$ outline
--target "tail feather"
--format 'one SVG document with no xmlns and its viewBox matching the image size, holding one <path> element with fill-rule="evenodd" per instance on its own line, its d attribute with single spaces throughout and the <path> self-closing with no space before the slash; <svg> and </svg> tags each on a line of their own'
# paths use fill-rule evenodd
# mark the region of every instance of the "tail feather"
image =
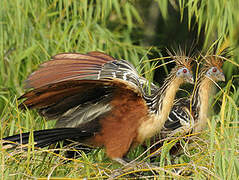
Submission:
<svg viewBox="0 0 239 180">
<path fill-rule="evenodd" d="M 81 141 L 82 141 L 94 135 L 94 133 L 92 132 L 88 132 L 84 131 L 80 128 L 58 128 L 56 129 L 50 129 L 46 130 L 34 131 L 33 134 L 35 145 L 37 147 L 42 147 L 42 148 L 58 142 L 61 141 L 68 139 L 68 140 Z M 30 132 L 26 132 L 28 133 L 24 133 L 11 136 L 2 139 L 5 141 L 8 141 L 3 143 L 3 146 L 6 146 L 11 148 L 15 147 L 19 144 L 25 144 L 29 143 Z"/>
</svg>

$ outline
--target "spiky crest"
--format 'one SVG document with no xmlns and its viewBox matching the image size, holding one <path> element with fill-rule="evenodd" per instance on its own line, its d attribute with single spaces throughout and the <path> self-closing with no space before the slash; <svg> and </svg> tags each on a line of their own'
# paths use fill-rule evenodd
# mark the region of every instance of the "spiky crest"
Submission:
<svg viewBox="0 0 239 180">
<path fill-rule="evenodd" d="M 204 65 L 206 68 L 217 67 L 217 69 L 221 71 L 222 73 L 222 68 L 221 70 L 223 63 L 223 59 L 213 55 L 209 55 L 211 56 L 206 56 L 205 59 Z"/>
<path fill-rule="evenodd" d="M 222 72 L 222 69 L 221 69 L 224 62 L 224 58 L 231 58 L 231 53 L 233 50 L 233 48 L 227 47 L 223 47 L 223 44 L 220 48 L 219 45 L 219 41 L 218 41 L 214 43 L 212 47 L 210 47 L 206 54 L 207 55 L 202 58 L 204 61 L 204 66 L 205 68 L 216 67 Z"/>
<path fill-rule="evenodd" d="M 180 46 L 177 51 L 173 50 L 172 51 L 174 52 L 172 52 L 167 49 L 167 52 L 171 58 L 175 61 L 176 65 L 176 67 L 180 68 L 184 66 L 185 67 L 189 69 L 190 70 L 191 70 L 193 65 L 192 64 L 193 58 L 190 57 L 190 53 L 187 57 L 186 52 L 186 50 L 182 50 Z"/>
</svg>

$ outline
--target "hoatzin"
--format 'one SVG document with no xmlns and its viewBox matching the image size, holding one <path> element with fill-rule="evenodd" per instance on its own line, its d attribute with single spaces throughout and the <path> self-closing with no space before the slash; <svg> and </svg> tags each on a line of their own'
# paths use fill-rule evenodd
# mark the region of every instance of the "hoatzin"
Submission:
<svg viewBox="0 0 239 180">
<path fill-rule="evenodd" d="M 222 56 L 210 55 L 206 55 L 208 56 L 202 57 L 203 66 L 200 70 L 194 93 L 192 94 L 191 98 L 183 98 L 176 100 L 175 105 L 173 106 L 168 118 L 163 127 L 161 132 L 161 136 L 164 137 L 174 134 L 180 131 L 186 134 L 187 133 L 192 132 L 196 133 L 201 131 L 205 127 L 207 123 L 209 104 L 209 100 L 213 94 L 212 90 L 216 82 L 221 81 L 225 81 L 225 77 L 222 69 L 223 61 Z M 222 53 L 226 56 L 226 51 Z"/>
<path fill-rule="evenodd" d="M 64 53 L 56 55 L 49 61 L 42 64 L 39 69 L 32 73 L 26 81 L 26 88 L 33 88 L 19 99 L 25 99 L 19 108 L 37 109 L 40 114 L 48 119 L 56 119 L 56 128 L 46 130 L 34 131 L 34 139 L 36 147 L 44 147 L 62 140 L 72 140 L 97 147 L 105 146 L 107 155 L 111 158 L 120 161 L 123 156 L 127 153 L 131 146 L 142 143 L 144 140 L 153 136 L 160 131 L 166 120 L 172 107 L 175 95 L 180 85 L 185 82 L 193 83 L 193 78 L 191 70 L 191 65 L 192 59 L 182 55 L 171 57 L 175 60 L 176 64 L 164 82 L 161 88 L 152 88 L 156 91 L 150 96 L 144 92 L 143 85 L 147 79 L 140 77 L 134 67 L 125 60 L 117 60 L 110 56 L 100 52 L 89 52 L 88 54 L 70 53 Z M 22 144 L 28 143 L 29 137 L 29 132 L 20 134 L 4 138 L 6 149 L 17 146 L 10 142 L 16 142 Z"/>
</svg>

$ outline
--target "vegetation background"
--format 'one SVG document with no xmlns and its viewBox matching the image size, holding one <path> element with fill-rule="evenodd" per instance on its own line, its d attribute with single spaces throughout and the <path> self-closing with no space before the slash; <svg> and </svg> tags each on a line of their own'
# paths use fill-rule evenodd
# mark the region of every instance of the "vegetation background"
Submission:
<svg viewBox="0 0 239 180">
<path fill-rule="evenodd" d="M 153 71 L 152 70 L 156 65 L 156 61 L 150 62 L 146 60 L 158 57 L 167 56 L 165 49 L 181 45 L 196 44 L 196 48 L 204 53 L 215 40 L 219 39 L 219 45 L 224 46 L 228 45 L 234 48 L 233 55 L 229 62 L 225 63 L 223 67 L 227 82 L 219 84 L 221 88 L 215 96 L 213 106 L 220 106 L 208 122 L 208 128 L 190 145 L 185 144 L 184 152 L 177 156 L 169 156 L 169 148 L 174 144 L 176 140 L 165 143 L 158 157 L 155 161 L 159 162 L 159 168 L 153 172 L 149 169 L 130 170 L 120 176 L 124 178 L 138 176 L 142 178 L 159 177 L 207 179 L 235 179 L 239 177 L 239 123 L 238 119 L 239 91 L 238 69 L 239 59 L 239 0 L 116 0 L 39 0 L 35 1 L 21 0 L 0 0 L 0 7 L 0 133 L 0 138 L 18 133 L 54 127 L 54 122 L 48 122 L 32 111 L 23 112 L 18 109 L 17 97 L 24 93 L 23 82 L 31 72 L 37 69 L 38 65 L 47 60 L 52 56 L 61 52 L 79 52 L 83 53 L 96 50 L 105 52 L 119 59 L 123 58 L 133 63 L 141 74 L 160 85 L 163 79 L 173 65 L 168 65 Z M 2 148 L 0 142 L 0 179 L 29 179 L 39 177 L 43 179 L 51 177 L 78 178 L 105 178 L 115 170 L 124 168 L 106 157 L 103 150 L 97 149 L 67 163 L 63 153 L 57 154 L 52 150 L 42 149 L 35 151 L 31 148 L 27 151 L 17 150 L 10 152 Z M 134 159 L 143 153 L 143 147 L 139 147 L 129 153 L 128 158 Z M 183 173 L 175 174 L 175 168 Z M 149 160 L 145 154 L 140 160 L 144 159 Z"/>
</svg>

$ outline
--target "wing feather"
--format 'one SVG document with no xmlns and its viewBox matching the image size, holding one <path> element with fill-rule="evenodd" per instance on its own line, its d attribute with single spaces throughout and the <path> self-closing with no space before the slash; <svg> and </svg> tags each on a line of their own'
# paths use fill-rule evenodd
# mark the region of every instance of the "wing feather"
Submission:
<svg viewBox="0 0 239 180">
<path fill-rule="evenodd" d="M 74 113 L 77 113 L 82 110 L 82 115 L 88 111 L 85 110 L 89 110 L 91 106 L 96 107 L 92 109 L 94 109 L 106 107 L 108 103 L 112 100 L 115 89 L 120 88 L 126 88 L 135 93 L 140 93 L 138 87 L 133 84 L 130 84 L 125 81 L 116 79 L 107 79 L 103 80 L 74 80 L 66 81 L 44 86 L 30 91 L 19 98 L 20 99 L 25 99 L 19 107 L 23 109 L 27 108 L 32 109 L 37 109 L 39 112 L 41 114 L 49 119 L 59 119 L 67 114 L 71 114 L 72 117 Z M 78 108 L 77 111 L 73 109 Z M 109 110 L 109 108 L 105 108 L 105 109 Z"/>
<path fill-rule="evenodd" d="M 88 79 L 99 79 L 99 74 L 104 64 L 108 63 L 116 60 L 110 56 L 100 52 L 91 52 L 87 54 L 73 53 L 64 53 L 53 56 L 52 60 L 46 62 L 40 65 L 39 69 L 31 74 L 25 82 L 25 88 L 38 88 L 47 85 L 67 80 L 86 79 L 88 76 Z"/>
<path fill-rule="evenodd" d="M 56 83 L 71 80 L 95 80 L 107 78 L 117 78 L 132 83 L 140 88 L 142 92 L 146 93 L 145 85 L 148 85 L 148 81 L 144 78 L 139 75 L 136 70 L 131 64 L 124 60 L 116 60 L 112 57 L 106 54 L 100 52 L 94 51 L 87 54 L 73 53 L 64 53 L 53 56 L 52 60 L 47 62 L 43 63 L 38 70 L 32 73 L 25 82 L 27 88 L 37 88 Z M 151 86 L 153 89 L 153 92 L 157 92 L 158 88 L 154 88 L 152 87 L 157 87 L 151 83 Z"/>
<path fill-rule="evenodd" d="M 128 92 L 135 94 L 145 101 L 144 96 L 143 84 L 148 82 L 147 80 L 139 76 L 135 68 L 129 63 L 123 60 L 116 60 L 110 56 L 99 52 L 91 52 L 87 54 L 71 53 L 64 53 L 53 56 L 52 60 L 42 64 L 39 69 L 30 75 L 26 81 L 27 87 L 33 89 L 22 96 L 20 99 L 25 99 L 21 105 L 20 103 L 20 108 L 37 109 L 40 114 L 50 119 L 58 119 L 57 127 L 66 127 L 64 126 L 71 127 L 98 118 L 111 110 L 112 106 L 110 103 L 113 100 L 116 89 L 127 89 Z"/>
<path fill-rule="evenodd" d="M 26 99 L 21 105 L 20 103 L 20 108 L 25 108 L 23 107 L 32 108 L 44 108 L 58 102 L 65 100 L 65 98 L 76 95 L 77 93 L 79 96 L 86 97 L 83 99 L 87 99 L 87 96 L 91 93 L 89 92 L 96 93 L 97 93 L 97 89 L 98 89 L 102 87 L 108 88 L 106 87 L 111 87 L 109 81 L 103 80 L 98 81 L 94 80 L 81 80 L 77 81 L 71 80 L 72 81 L 61 82 L 50 85 L 43 86 L 43 87 L 32 90 L 20 97 L 19 99 L 21 99 L 25 98 Z M 78 102 L 81 103 L 83 102 Z"/>
</svg>

